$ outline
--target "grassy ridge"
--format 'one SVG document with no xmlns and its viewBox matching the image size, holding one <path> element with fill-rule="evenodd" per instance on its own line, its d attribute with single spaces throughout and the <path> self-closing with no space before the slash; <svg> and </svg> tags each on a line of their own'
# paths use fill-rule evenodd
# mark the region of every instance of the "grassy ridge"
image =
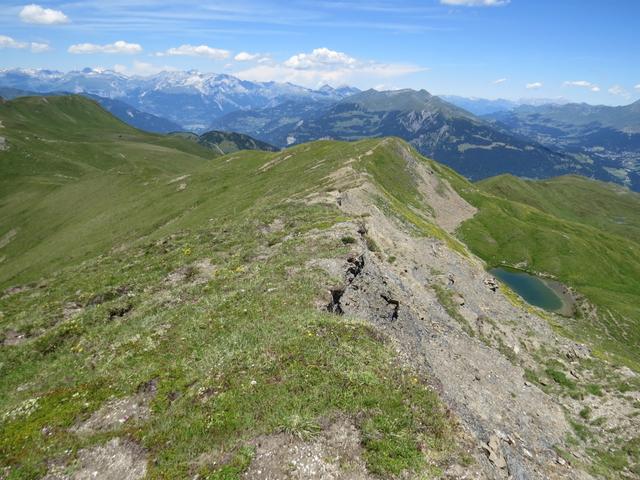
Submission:
<svg viewBox="0 0 640 480">
<path fill-rule="evenodd" d="M 328 176 L 351 158 L 368 158 L 362 168 L 390 161 L 392 153 L 383 149 L 372 159 L 364 156 L 381 142 L 374 140 L 355 143 L 317 142 L 276 153 L 248 151 L 217 158 L 189 142 L 140 133 L 106 117 L 104 132 L 98 122 L 72 133 L 65 127 L 52 131 L 25 117 L 32 109 L 10 104 L 0 115 L 11 150 L 0 153 L 0 169 L 9 174 L 0 191 L 1 236 L 15 229 L 15 235 L 2 249 L 1 286 L 33 282 L 20 291 L 0 298 L 0 341 L 19 334 L 26 340 L 0 349 L 0 464 L 11 466 L 10 479 L 42 478 L 50 458 L 73 458 L 80 449 L 119 435 L 133 438 L 149 452 L 149 478 L 238 478 L 251 455 L 250 440 L 260 434 L 287 431 L 306 438 L 316 434 L 319 420 L 340 414 L 350 416 L 361 431 L 365 460 L 370 471 L 386 476 L 414 470 L 433 476 L 456 448 L 455 426 L 425 378 L 399 366 L 386 341 L 366 325 L 320 312 L 312 306 L 326 286 L 338 280 L 305 266 L 309 259 L 347 254 L 349 247 L 338 236 L 322 234 L 330 227 L 347 219 L 335 207 L 289 201 L 325 189 Z M 127 422 L 113 431 L 82 435 L 71 434 L 69 427 L 87 418 L 111 398 L 129 397 L 150 380 L 157 386 L 148 422 Z M 34 115 L 62 122 L 66 115 L 104 115 L 91 102 L 74 97 L 44 103 Z M 276 219 L 284 223 L 282 230 L 266 228 Z"/>
<path fill-rule="evenodd" d="M 279 149 L 269 144 L 253 138 L 248 135 L 233 132 L 213 130 L 200 135 L 189 132 L 179 132 L 171 133 L 170 136 L 183 138 L 201 145 L 222 155 L 236 152 L 242 150 L 257 150 L 275 152 Z"/>
</svg>

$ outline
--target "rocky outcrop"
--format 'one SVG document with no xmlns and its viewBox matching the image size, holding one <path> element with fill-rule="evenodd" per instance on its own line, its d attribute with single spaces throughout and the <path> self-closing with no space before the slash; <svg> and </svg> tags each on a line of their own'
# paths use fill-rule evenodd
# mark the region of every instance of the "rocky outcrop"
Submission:
<svg viewBox="0 0 640 480">
<path fill-rule="evenodd" d="M 588 474 L 571 466 L 557 454 L 557 448 L 562 447 L 571 429 L 559 401 L 524 379 L 523 365 L 534 361 L 534 353 L 541 348 L 551 352 L 567 351 L 584 353 L 580 346 L 555 334 L 543 317 L 503 295 L 492 278 L 488 276 L 481 261 L 462 249 L 452 249 L 450 243 L 430 237 L 415 236 L 400 222 L 383 213 L 372 199 L 383 195 L 364 177 L 359 185 L 341 192 L 339 205 L 343 211 L 364 221 L 366 234 L 380 249 L 375 252 L 368 251 L 365 234 L 354 232 L 361 255 L 351 255 L 344 264 L 343 285 L 332 289 L 328 311 L 368 320 L 395 340 L 397 350 L 413 367 L 429 372 L 446 403 L 458 416 L 463 426 L 475 439 L 477 445 L 476 460 L 482 471 L 481 478 L 498 479 L 534 479 L 591 478 Z M 461 204 L 466 203 L 447 185 L 434 190 L 423 183 L 425 203 L 432 205 L 436 195 L 446 195 Z M 429 178 L 429 173 L 423 164 L 412 163 L 419 179 Z M 462 219 L 473 213 L 473 207 L 462 208 Z M 441 226 L 450 232 L 457 225 L 450 223 Z M 387 254 L 395 257 L 393 262 L 386 261 Z"/>
</svg>

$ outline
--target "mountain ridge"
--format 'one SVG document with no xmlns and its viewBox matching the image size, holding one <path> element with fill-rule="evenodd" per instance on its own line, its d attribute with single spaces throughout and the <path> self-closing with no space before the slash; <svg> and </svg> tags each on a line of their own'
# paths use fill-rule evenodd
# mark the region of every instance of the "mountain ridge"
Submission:
<svg viewBox="0 0 640 480">
<path fill-rule="evenodd" d="M 256 150 L 274 152 L 278 151 L 278 148 L 249 136 L 241 133 L 212 130 L 199 135 L 189 132 L 173 132 L 169 135 L 187 139 L 195 142 L 204 147 L 212 150 L 222 155 L 224 155 L 242 150 Z"/>
<path fill-rule="evenodd" d="M 369 137 L 396 136 L 408 141 L 421 152 L 450 166 L 469 178 L 478 179 L 506 172 L 533 177 L 553 176 L 570 171 L 572 167 L 581 167 L 575 160 L 505 130 L 497 129 L 487 122 L 423 90 L 378 91 L 371 89 L 346 98 L 332 106 L 291 118 L 289 122 L 272 124 L 260 122 L 260 127 L 254 131 L 254 119 L 264 111 L 231 113 L 233 121 L 227 124 L 224 116 L 213 124 L 217 127 L 238 130 L 278 146 L 284 146 L 322 138 L 353 140 Z M 278 118 L 287 117 L 279 114 Z"/>
</svg>

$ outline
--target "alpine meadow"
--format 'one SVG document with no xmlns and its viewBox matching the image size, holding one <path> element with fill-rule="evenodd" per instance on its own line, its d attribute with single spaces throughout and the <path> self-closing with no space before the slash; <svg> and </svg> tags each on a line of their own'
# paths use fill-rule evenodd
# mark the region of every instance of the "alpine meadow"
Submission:
<svg viewBox="0 0 640 480">
<path fill-rule="evenodd" d="M 309 1 L 173 2 L 162 0 L 26 4 L 11 0 L 0 7 L 0 480 L 235 480 L 473 480 L 640 480 L 640 72 L 636 26 L 640 5 L 624 0 L 613 6 L 600 1 L 452 0 Z"/>
</svg>

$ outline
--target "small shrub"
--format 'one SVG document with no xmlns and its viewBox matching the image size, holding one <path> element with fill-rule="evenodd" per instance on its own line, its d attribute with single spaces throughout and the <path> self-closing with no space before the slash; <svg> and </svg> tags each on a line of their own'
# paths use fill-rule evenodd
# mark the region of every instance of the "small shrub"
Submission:
<svg viewBox="0 0 640 480">
<path fill-rule="evenodd" d="M 346 245 L 353 244 L 356 242 L 356 239 L 350 236 L 344 236 L 341 238 L 341 242 Z"/>
<path fill-rule="evenodd" d="M 297 437 L 301 440 L 307 440 L 317 435 L 321 429 L 319 425 L 313 420 L 297 414 L 293 414 L 286 418 L 280 428 L 281 431 L 285 432 Z"/>
<path fill-rule="evenodd" d="M 368 236 L 365 236 L 365 240 L 366 244 L 368 250 L 372 252 L 379 252 L 380 250 L 378 246 L 372 238 Z"/>
<path fill-rule="evenodd" d="M 580 417 L 581 417 L 586 420 L 589 419 L 589 418 L 591 414 L 591 408 L 587 406 L 588 407 L 584 407 L 579 413 Z"/>
</svg>

